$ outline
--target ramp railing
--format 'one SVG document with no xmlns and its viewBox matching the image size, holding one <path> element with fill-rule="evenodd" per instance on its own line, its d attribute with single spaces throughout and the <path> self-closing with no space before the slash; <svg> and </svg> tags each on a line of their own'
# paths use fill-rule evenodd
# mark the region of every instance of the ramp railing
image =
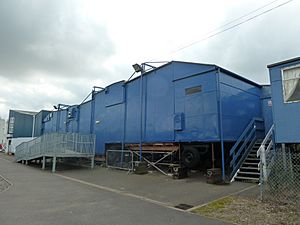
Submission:
<svg viewBox="0 0 300 225">
<path fill-rule="evenodd" d="M 263 119 L 259 118 L 253 118 L 242 133 L 230 151 L 231 160 L 230 165 L 231 171 L 230 176 L 230 180 L 234 177 L 240 167 L 255 143 L 258 138 L 262 137 L 262 136 L 261 132 L 264 131 Z"/>
<path fill-rule="evenodd" d="M 16 147 L 15 158 L 16 162 L 23 160 L 29 160 L 45 156 L 48 157 L 93 157 L 95 154 L 95 134 L 63 133 L 52 133 L 48 134 L 45 134 L 42 136 L 21 144 Z"/>
</svg>

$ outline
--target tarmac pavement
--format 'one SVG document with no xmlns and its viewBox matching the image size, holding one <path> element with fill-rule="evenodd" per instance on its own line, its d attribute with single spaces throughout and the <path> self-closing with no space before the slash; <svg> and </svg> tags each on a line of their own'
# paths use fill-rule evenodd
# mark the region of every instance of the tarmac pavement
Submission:
<svg viewBox="0 0 300 225">
<path fill-rule="evenodd" d="M 168 180 L 160 176 L 153 176 L 149 175 L 145 176 L 127 175 L 119 171 L 112 171 L 102 168 L 94 170 L 82 169 L 61 171 L 54 175 L 48 171 L 43 171 L 38 168 L 15 163 L 0 154 L 0 174 L 12 184 L 9 188 L 0 194 L 0 224 L 3 225 L 45 225 L 63 224 L 82 225 L 96 224 L 107 225 L 148 225 L 152 224 L 161 225 L 176 224 L 180 225 L 185 224 L 229 224 L 217 220 L 213 220 L 183 211 L 177 210 L 168 206 L 178 203 L 170 198 L 175 193 L 185 196 L 179 192 L 183 189 L 176 190 L 172 180 Z M 161 193 L 157 193 L 160 185 L 168 183 Z M 143 183 L 147 178 L 150 179 L 149 184 L 157 181 L 149 187 L 147 183 Z M 191 194 L 190 191 L 196 191 L 193 189 L 188 189 L 191 196 L 196 193 Z M 174 193 L 165 196 L 166 192 Z M 116 181 L 120 176 L 122 180 Z M 87 179 L 79 179 L 81 176 Z M 150 194 L 151 190 L 156 194 Z M 72 173 L 75 178 L 71 178 Z M 124 185 L 119 186 L 120 182 Z M 145 190 L 145 186 L 149 188 Z M 106 174 L 102 176 L 101 173 Z"/>
</svg>

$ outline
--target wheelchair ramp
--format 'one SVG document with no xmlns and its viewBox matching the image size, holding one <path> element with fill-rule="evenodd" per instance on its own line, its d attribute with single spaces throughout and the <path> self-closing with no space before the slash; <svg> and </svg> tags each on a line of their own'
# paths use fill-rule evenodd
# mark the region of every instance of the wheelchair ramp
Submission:
<svg viewBox="0 0 300 225">
<path fill-rule="evenodd" d="M 15 158 L 15 162 L 23 162 L 28 163 L 28 161 L 42 159 L 42 169 L 45 169 L 45 166 L 47 158 L 52 158 L 52 171 L 55 172 L 57 158 L 87 158 L 91 159 L 91 167 L 94 168 L 95 146 L 95 135 L 87 134 L 89 135 L 74 133 L 50 133 L 21 144 L 16 147 Z"/>
</svg>

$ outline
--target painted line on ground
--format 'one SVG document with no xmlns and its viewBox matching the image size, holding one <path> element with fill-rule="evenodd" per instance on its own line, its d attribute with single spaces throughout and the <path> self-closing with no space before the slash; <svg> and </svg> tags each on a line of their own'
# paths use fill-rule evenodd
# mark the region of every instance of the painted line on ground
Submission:
<svg viewBox="0 0 300 225">
<path fill-rule="evenodd" d="M 135 198 L 140 200 L 154 204 L 165 207 L 175 210 L 179 211 L 186 212 L 186 210 L 182 210 L 177 208 L 175 208 L 171 205 L 167 203 L 162 202 L 155 200 L 142 196 L 119 190 L 111 188 L 105 186 L 99 185 L 85 181 L 67 176 L 55 173 L 53 175 L 63 178 L 68 180 L 86 185 L 92 187 L 102 190 L 110 192 L 124 196 Z"/>
<path fill-rule="evenodd" d="M 225 196 L 219 198 L 209 202 L 196 206 L 193 207 L 185 211 L 191 212 L 196 209 L 207 205 L 220 200 L 234 195 L 239 194 L 243 192 L 251 189 L 258 186 L 256 185 L 258 184 L 254 185 L 253 185 L 249 187 L 243 189 L 239 191 L 234 192 Z"/>
<path fill-rule="evenodd" d="M 1 193 L 2 193 L 10 189 L 11 186 L 12 188 L 13 184 L 13 183 L 6 178 L 4 177 L 0 174 L 0 178 L 9 184 L 7 187 L 7 188 L 0 192 Z"/>
</svg>

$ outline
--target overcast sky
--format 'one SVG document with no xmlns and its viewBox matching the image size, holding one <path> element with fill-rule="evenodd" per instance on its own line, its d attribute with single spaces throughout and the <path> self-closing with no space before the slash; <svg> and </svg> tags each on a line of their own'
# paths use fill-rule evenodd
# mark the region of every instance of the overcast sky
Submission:
<svg viewBox="0 0 300 225">
<path fill-rule="evenodd" d="M 42 109 L 50 109 L 59 103 L 74 104 L 80 103 L 89 93 L 93 86 L 105 86 L 117 81 L 127 79 L 133 71 L 131 64 L 154 60 L 165 61 L 178 60 L 216 64 L 259 83 L 269 83 L 266 65 L 272 63 L 300 55 L 300 21 L 299 17 L 300 5 L 300 0 L 294 0 L 283 6 L 275 9 L 243 24 L 213 37 L 203 40 L 206 37 L 250 18 L 289 0 L 225 0 L 212 0 L 208 1 L 198 0 L 154 0 L 150 1 L 138 0 L 102 0 L 0 0 L 0 81 L 1 85 L 0 106 L 0 117 L 8 119 L 8 109 L 19 109 L 33 111 L 38 111 Z M 250 12 L 271 2 L 274 2 L 250 15 L 220 29 L 219 27 Z M 179 51 L 184 46 L 190 46 Z"/>
</svg>

